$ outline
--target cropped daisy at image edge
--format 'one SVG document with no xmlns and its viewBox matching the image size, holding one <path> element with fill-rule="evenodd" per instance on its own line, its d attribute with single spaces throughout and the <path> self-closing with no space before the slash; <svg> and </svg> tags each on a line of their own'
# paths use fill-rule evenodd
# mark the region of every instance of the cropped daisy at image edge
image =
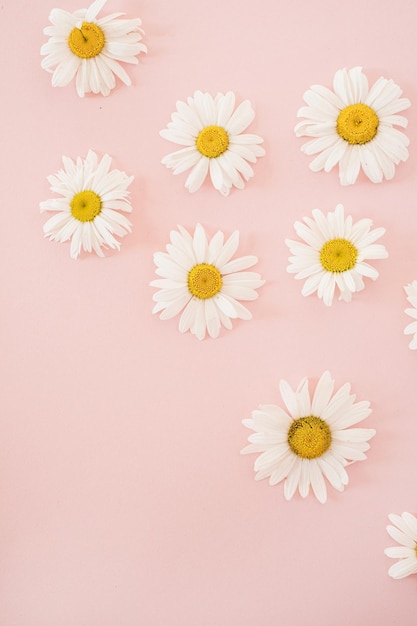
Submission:
<svg viewBox="0 0 417 626">
<path fill-rule="evenodd" d="M 200 189 L 209 174 L 213 187 L 224 196 L 228 196 L 232 187 L 243 189 L 246 182 L 255 174 L 250 164 L 255 163 L 257 159 L 265 154 L 264 148 L 260 145 L 264 140 L 257 135 L 244 133 L 255 117 L 255 113 L 249 101 L 245 100 L 235 110 L 235 94 L 230 91 L 225 94 L 219 93 L 214 97 L 210 94 L 197 91 L 184 102 L 179 100 L 176 104 L 177 111 L 173 113 L 166 129 L 160 130 L 160 135 L 165 139 L 184 147 L 162 158 L 162 163 L 176 175 L 191 169 L 184 186 L 192 193 Z"/>
<path fill-rule="evenodd" d="M 387 548 L 383 551 L 388 557 L 398 559 L 388 570 L 388 574 L 395 579 L 401 579 L 413 574 L 417 574 L 417 518 L 409 512 L 403 512 L 401 515 L 391 514 L 388 517 L 391 523 L 386 529 L 391 538 L 400 545 Z"/>
<path fill-rule="evenodd" d="M 404 334 L 413 336 L 409 344 L 409 348 L 412 350 L 417 350 L 417 280 L 414 280 L 409 284 L 404 287 L 407 297 L 408 302 L 413 306 L 405 310 L 406 314 L 410 316 L 414 320 L 406 326 L 404 330 Z"/>
<path fill-rule="evenodd" d="M 354 222 L 350 215 L 345 218 L 343 204 L 338 204 L 333 212 L 324 213 L 317 208 L 312 211 L 312 217 L 304 217 L 302 222 L 295 222 L 294 227 L 297 234 L 303 241 L 285 240 L 293 256 L 289 257 L 288 272 L 294 274 L 296 279 L 305 280 L 302 290 L 302 295 L 307 296 L 317 292 L 318 299 L 322 299 L 326 306 L 332 306 L 336 288 L 339 292 L 339 300 L 350 302 L 353 294 L 365 289 L 364 278 L 377 279 L 378 271 L 366 261 L 387 258 L 388 254 L 384 245 L 374 243 L 385 233 L 385 229 L 381 227 L 372 230 L 372 221 L 366 217 Z"/>
<path fill-rule="evenodd" d="M 170 234 L 170 243 L 166 245 L 166 252 L 158 252 L 154 253 L 155 272 L 160 277 L 149 284 L 159 290 L 152 296 L 155 303 L 152 313 L 159 313 L 162 320 L 168 320 L 181 313 L 178 330 L 182 333 L 189 331 L 201 341 L 207 334 L 212 338 L 217 338 L 222 326 L 228 330 L 232 329 L 232 319 L 251 320 L 252 313 L 240 302 L 255 300 L 258 296 L 256 289 L 265 283 L 257 272 L 246 271 L 258 262 L 257 257 L 252 255 L 233 258 L 239 244 L 239 232 L 235 230 L 225 242 L 223 232 L 219 231 L 209 240 L 202 224 L 197 224 L 192 235 L 183 227 L 178 225 L 178 231 L 172 230 Z"/>
<path fill-rule="evenodd" d="M 366 401 L 355 402 L 356 396 L 350 393 L 351 386 L 347 382 L 334 393 L 335 382 L 329 371 L 325 371 L 317 383 L 314 394 L 310 396 L 308 379 L 304 378 L 294 391 L 286 380 L 281 380 L 279 387 L 285 408 L 272 404 L 261 405 L 252 412 L 252 418 L 243 420 L 243 425 L 255 432 L 248 437 L 249 444 L 241 450 L 242 454 L 259 453 L 254 463 L 255 477 L 257 481 L 269 478 L 269 484 L 273 486 L 284 480 L 284 496 L 286 500 L 291 500 L 297 490 L 302 498 L 307 497 L 311 487 L 315 496 L 321 504 L 327 501 L 326 479 L 335 490 L 342 492 L 349 481 L 346 467 L 354 462 L 367 459 L 365 453 L 370 447 L 368 442 L 375 434 L 375 429 L 351 428 L 369 416 L 371 412 L 370 403 Z"/>
<path fill-rule="evenodd" d="M 380 77 L 369 89 L 368 80 L 361 67 L 354 67 L 350 69 L 341 69 L 336 72 L 333 82 L 333 90 L 321 85 L 312 85 L 304 94 L 303 98 L 307 106 L 300 107 L 296 117 L 306 118 L 295 126 L 296 137 L 306 136 L 312 138 L 301 147 L 302 152 L 315 157 L 310 164 L 310 169 L 315 172 L 323 170 L 329 173 L 337 164 L 339 169 L 339 177 L 341 185 L 350 185 L 355 183 L 361 170 L 374 184 L 393 179 L 397 164 L 407 160 L 409 155 L 408 150 L 409 141 L 406 135 L 395 127 L 407 128 L 407 118 L 397 114 L 410 107 L 411 103 L 407 98 L 401 98 L 402 90 L 393 80 Z"/>
<path fill-rule="evenodd" d="M 47 177 L 52 192 L 60 196 L 40 203 L 40 212 L 49 211 L 56 213 L 42 226 L 46 238 L 60 242 L 70 241 L 70 258 L 77 259 L 82 250 L 90 253 L 93 249 L 100 258 L 104 256 L 102 248 L 120 249 L 120 244 L 116 237 L 122 237 L 131 231 L 131 223 L 121 212 L 130 213 L 132 209 L 129 198 L 130 193 L 127 189 L 135 178 L 115 169 L 110 169 L 112 160 L 106 153 L 99 162 L 96 152 L 89 150 L 86 158 L 77 157 L 75 161 L 66 156 L 62 157 L 64 167 L 55 174 Z"/>
<path fill-rule="evenodd" d="M 42 61 L 41 67 L 52 74 L 52 86 L 65 87 L 75 78 L 77 94 L 81 97 L 90 92 L 107 96 L 116 87 L 116 77 L 129 87 L 131 80 L 121 63 L 138 64 L 137 54 L 148 51 L 141 41 L 143 34 L 140 18 L 120 19 L 125 13 L 114 13 L 101 18 L 96 17 L 108 0 L 96 0 L 86 9 L 79 9 L 72 13 L 66 10 L 57 8 L 52 9 L 49 18 L 52 25 L 44 28 L 44 34 L 49 36 L 49 40 L 41 48 Z"/>
</svg>

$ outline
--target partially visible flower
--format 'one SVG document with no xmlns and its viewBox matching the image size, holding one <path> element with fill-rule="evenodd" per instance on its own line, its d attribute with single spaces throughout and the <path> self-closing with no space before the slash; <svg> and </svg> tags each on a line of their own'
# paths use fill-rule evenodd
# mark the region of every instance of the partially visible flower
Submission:
<svg viewBox="0 0 417 626">
<path fill-rule="evenodd" d="M 64 170 L 59 170 L 57 174 L 48 176 L 52 191 L 62 197 L 41 202 L 40 207 L 41 211 L 57 211 L 43 226 L 45 237 L 61 242 L 71 240 L 70 255 L 74 260 L 78 257 L 82 249 L 88 252 L 94 251 L 103 258 L 102 246 L 120 250 L 120 244 L 113 235 L 121 237 L 131 231 L 131 223 L 120 211 L 131 212 L 128 187 L 135 177 L 129 177 L 123 172 L 116 169 L 110 171 L 111 157 L 105 154 L 99 163 L 95 153 L 91 149 L 84 160 L 79 156 L 75 162 L 63 155 Z"/>
<path fill-rule="evenodd" d="M 407 294 L 407 298 L 408 302 L 412 305 L 412 308 L 408 308 L 404 311 L 415 320 L 406 326 L 404 330 L 404 334 L 412 334 L 413 336 L 409 344 L 409 348 L 413 350 L 417 349 L 417 280 L 415 280 L 404 288 Z"/>
<path fill-rule="evenodd" d="M 99 19 L 96 17 L 108 0 L 96 0 L 86 9 L 81 9 L 71 13 L 63 9 L 53 9 L 49 17 L 52 26 L 46 27 L 43 32 L 51 38 L 41 48 L 42 62 L 40 66 L 52 74 L 52 86 L 67 86 L 75 76 L 77 93 L 81 97 L 90 92 L 107 96 L 116 84 L 115 75 L 126 85 L 131 85 L 131 80 L 120 62 L 134 64 L 138 63 L 137 55 L 141 52 L 146 52 L 146 46 L 140 42 L 143 34 L 140 19 L 117 19 L 125 13 L 115 13 Z"/>
<path fill-rule="evenodd" d="M 355 183 L 361 168 L 372 182 L 377 183 L 392 179 L 395 173 L 395 165 L 407 160 L 409 139 L 393 126 L 407 127 L 407 119 L 397 114 L 410 106 L 410 100 L 400 97 L 403 91 L 393 81 L 380 77 L 370 89 L 360 66 L 348 70 L 344 68 L 336 72 L 333 83 L 333 91 L 321 85 L 312 85 L 303 97 L 307 105 L 299 109 L 297 116 L 307 118 L 296 125 L 295 132 L 297 136 L 314 137 L 302 146 L 301 150 L 308 155 L 317 155 L 310 164 L 310 170 L 330 172 L 338 163 L 340 181 L 343 186 Z"/>
<path fill-rule="evenodd" d="M 164 157 L 161 162 L 178 174 L 192 168 L 184 186 L 191 192 L 198 191 L 209 172 L 214 188 L 227 197 L 232 186 L 243 189 L 245 180 L 247 181 L 255 174 L 248 162 L 255 163 L 258 158 L 266 153 L 259 144 L 263 142 L 262 138 L 256 135 L 243 133 L 256 116 L 249 101 L 242 102 L 234 112 L 235 96 L 231 90 L 225 94 L 218 93 L 214 99 L 209 93 L 195 92 L 193 97 L 189 97 L 186 102 L 177 101 L 177 112 L 172 114 L 172 121 L 160 133 L 163 138 L 183 146 L 183 148 Z"/>
<path fill-rule="evenodd" d="M 392 514 L 388 516 L 393 525 L 388 525 L 386 529 L 391 538 L 401 545 L 387 548 L 383 551 L 388 557 L 400 559 L 389 568 L 388 574 L 395 579 L 400 579 L 412 574 L 417 573 L 417 520 L 415 516 L 407 512 L 403 512 L 401 516 Z"/>
<path fill-rule="evenodd" d="M 227 329 L 232 329 L 232 319 L 250 320 L 252 316 L 250 312 L 240 301 L 256 300 L 258 295 L 255 290 L 265 283 L 258 273 L 245 271 L 259 261 L 256 256 L 247 256 L 231 259 L 239 246 L 239 234 L 237 230 L 224 242 L 224 234 L 219 230 L 209 242 L 203 226 L 198 223 L 192 236 L 183 226 L 178 226 L 179 232 L 171 230 L 170 237 L 171 243 L 166 246 L 167 252 L 158 252 L 154 254 L 154 262 L 157 267 L 156 274 L 162 278 L 152 281 L 150 285 L 158 288 L 152 299 L 157 302 L 153 309 L 153 313 L 161 312 L 160 318 L 164 320 L 170 319 L 182 311 L 179 323 L 179 330 L 183 333 L 189 331 L 201 340 L 205 337 L 206 331 L 212 339 L 217 337 L 222 325 Z"/>
<path fill-rule="evenodd" d="M 243 420 L 244 425 L 255 432 L 248 437 L 250 443 L 240 453 L 261 453 L 255 461 L 256 481 L 269 477 L 269 484 L 273 486 L 285 479 L 284 488 L 284 495 L 287 500 L 291 499 L 298 488 L 301 497 L 305 497 L 309 494 L 310 484 L 316 498 L 323 504 L 327 499 L 326 479 L 337 490 L 341 492 L 348 483 L 348 476 L 345 467 L 355 461 L 366 460 L 365 452 L 371 447 L 367 442 L 376 434 L 374 429 L 350 428 L 368 417 L 371 412 L 369 402 L 364 401 L 355 403 L 355 395 L 350 394 L 350 384 L 346 383 L 334 394 L 334 381 L 327 370 L 318 381 L 313 397 L 310 398 L 308 378 L 304 378 L 294 392 L 285 380 L 280 380 L 280 393 L 288 411 L 276 405 L 262 405 L 252 412 L 252 419 Z"/>
<path fill-rule="evenodd" d="M 338 203 L 334 212 L 329 212 L 326 217 L 319 209 L 312 210 L 313 218 L 303 217 L 303 222 L 296 222 L 294 226 L 296 233 L 305 242 L 300 242 L 286 239 L 286 243 L 293 256 L 289 258 L 290 264 L 286 270 L 290 273 L 294 273 L 296 279 L 306 279 L 302 289 L 302 295 L 307 296 L 317 291 L 318 298 L 323 299 L 325 305 L 331 306 L 336 286 L 340 292 L 339 299 L 350 303 L 353 293 L 360 291 L 364 288 L 363 276 L 375 280 L 379 275 L 376 269 L 364 261 L 371 259 L 387 258 L 388 254 L 384 246 L 373 243 L 385 233 L 384 227 L 371 230 L 372 223 L 371 219 L 362 219 L 354 224 L 351 216 L 344 217 L 344 206 Z"/>
</svg>

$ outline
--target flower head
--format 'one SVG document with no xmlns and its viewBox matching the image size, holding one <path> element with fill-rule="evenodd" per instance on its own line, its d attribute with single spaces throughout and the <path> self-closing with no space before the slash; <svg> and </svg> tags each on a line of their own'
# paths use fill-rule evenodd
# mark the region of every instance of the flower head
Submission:
<svg viewBox="0 0 417 626">
<path fill-rule="evenodd" d="M 391 538 L 401 545 L 385 549 L 384 552 L 388 557 L 400 559 L 389 568 L 388 574 L 395 579 L 400 579 L 412 574 L 417 573 L 417 520 L 415 516 L 407 512 L 403 512 L 401 516 L 393 514 L 388 516 L 393 525 L 388 525 L 386 529 Z"/>
<path fill-rule="evenodd" d="M 340 299 L 350 303 L 353 293 L 360 291 L 364 288 L 363 276 L 375 280 L 379 275 L 376 269 L 364 261 L 384 258 L 388 256 L 385 246 L 373 243 L 385 233 L 384 227 L 371 230 L 372 223 L 371 219 L 362 219 L 354 224 L 351 216 L 344 217 L 344 206 L 338 203 L 334 212 L 329 212 L 326 217 L 319 209 L 312 210 L 313 218 L 303 217 L 303 222 L 295 222 L 294 229 L 303 242 L 286 239 L 286 243 L 293 256 L 289 258 L 290 264 L 286 270 L 290 273 L 294 273 L 296 279 L 306 279 L 302 289 L 302 295 L 307 296 L 317 291 L 318 297 L 323 299 L 325 305 L 331 306 L 336 286 L 340 292 Z"/>
<path fill-rule="evenodd" d="M 128 199 L 129 193 L 128 188 L 134 177 L 128 177 L 125 173 L 118 170 L 110 170 L 111 157 L 105 154 L 99 163 L 96 154 L 90 150 L 84 160 L 80 157 L 74 162 L 68 157 L 62 157 L 64 168 L 48 178 L 52 191 L 62 197 L 41 202 L 40 207 L 41 211 L 57 211 L 43 226 L 45 237 L 61 242 L 71 239 L 70 256 L 76 260 L 82 249 L 88 252 L 94 251 L 100 256 L 104 256 L 101 247 L 120 250 L 120 244 L 113 235 L 122 236 L 131 231 L 131 225 L 127 218 L 118 211 L 131 212 L 132 208 Z"/>
<path fill-rule="evenodd" d="M 366 418 L 371 412 L 368 401 L 354 403 L 355 395 L 350 394 L 350 384 L 346 383 L 334 394 L 334 381 L 327 370 L 320 378 L 312 398 L 310 398 L 308 378 L 304 378 L 294 392 L 285 380 L 280 381 L 280 393 L 288 411 L 276 405 L 261 405 L 258 410 L 252 411 L 252 419 L 243 419 L 243 424 L 255 432 L 248 439 L 250 444 L 243 449 L 241 453 L 261 453 L 255 461 L 256 481 L 269 477 L 269 484 L 274 485 L 285 479 L 284 495 L 287 500 L 291 499 L 297 489 L 303 498 L 309 494 L 310 484 L 317 499 L 322 503 L 326 502 L 327 496 L 326 484 L 324 478 L 337 490 L 341 492 L 348 483 L 348 476 L 345 467 L 353 462 L 366 459 L 365 453 L 370 447 L 367 442 L 376 434 L 374 429 L 350 428 Z"/>
<path fill-rule="evenodd" d="M 178 226 L 179 232 L 171 231 L 170 235 L 171 243 L 166 246 L 167 252 L 157 252 L 154 256 L 156 274 L 162 278 L 152 281 L 150 285 L 159 288 L 152 298 L 157 302 L 152 313 L 161 312 L 160 318 L 164 320 L 170 319 L 182 311 L 179 323 L 179 330 L 183 333 L 189 330 L 200 340 L 204 338 L 207 330 L 210 337 L 217 338 L 222 324 L 227 330 L 232 328 L 232 319 L 250 320 L 252 316 L 250 312 L 240 301 L 257 299 L 258 295 L 255 289 L 265 284 L 258 273 L 245 271 L 259 260 L 254 256 L 245 256 L 232 259 L 238 247 L 240 234 L 236 230 L 224 244 L 224 234 L 219 230 L 209 242 L 203 227 L 198 223 L 192 236 L 183 226 Z"/>
<path fill-rule="evenodd" d="M 408 302 L 412 305 L 412 308 L 408 308 L 404 311 L 412 318 L 413 318 L 413 322 L 409 323 L 404 330 L 404 334 L 412 334 L 413 337 L 409 344 L 409 348 L 412 350 L 417 350 L 417 280 L 414 280 L 413 282 L 404 287 L 407 294 L 407 298 Z"/>
<path fill-rule="evenodd" d="M 124 13 L 115 13 L 99 19 L 96 17 L 108 0 L 96 0 L 86 9 L 81 9 L 71 13 L 62 9 L 53 9 L 49 17 L 52 26 L 46 27 L 43 32 L 51 38 L 41 48 L 42 61 L 41 66 L 52 74 L 52 86 L 67 86 L 75 76 L 77 93 L 81 97 L 90 92 L 107 96 L 116 84 L 115 75 L 127 86 L 131 84 L 130 78 L 120 62 L 134 64 L 138 63 L 137 55 L 141 52 L 146 52 L 146 46 L 140 42 L 143 34 L 140 19 L 119 19 Z"/>
<path fill-rule="evenodd" d="M 316 172 L 324 169 L 328 173 L 335 165 L 339 164 L 339 174 L 341 185 L 355 184 L 361 167 L 369 179 L 376 183 L 392 179 L 395 172 L 395 165 L 408 159 L 408 138 L 394 126 L 407 127 L 407 119 L 397 114 L 410 106 L 410 100 L 401 97 L 402 91 L 393 81 L 380 77 L 369 90 L 367 79 L 360 66 L 336 71 L 332 90 L 320 85 L 314 85 L 305 93 L 303 98 L 307 105 L 299 109 L 297 116 L 307 118 L 296 125 L 295 132 L 297 136 L 307 136 L 313 138 L 302 146 L 302 151 L 309 155 L 317 155 L 311 163 L 309 168 Z"/>
<path fill-rule="evenodd" d="M 232 186 L 242 189 L 244 185 L 244 180 L 248 181 L 254 173 L 248 162 L 255 163 L 257 158 L 264 155 L 265 151 L 259 144 L 264 141 L 261 137 L 251 134 L 242 134 L 254 119 L 255 114 L 249 101 L 242 102 L 234 112 L 235 98 L 234 92 L 218 93 L 214 99 L 210 94 L 196 91 L 193 97 L 189 97 L 186 103 L 181 101 L 177 101 L 177 112 L 172 114 L 172 121 L 160 133 L 163 138 L 183 146 L 183 148 L 164 157 L 161 162 L 177 174 L 192 168 L 184 186 L 192 193 L 200 188 L 209 172 L 214 187 L 224 195 L 228 195 Z"/>
</svg>

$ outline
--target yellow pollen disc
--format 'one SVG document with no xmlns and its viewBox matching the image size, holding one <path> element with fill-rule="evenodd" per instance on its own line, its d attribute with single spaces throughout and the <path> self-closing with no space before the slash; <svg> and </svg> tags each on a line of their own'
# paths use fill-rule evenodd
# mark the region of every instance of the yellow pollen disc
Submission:
<svg viewBox="0 0 417 626">
<path fill-rule="evenodd" d="M 88 59 L 95 57 L 101 52 L 105 44 L 105 38 L 102 30 L 96 23 L 83 22 L 80 28 L 74 28 L 71 32 L 68 39 L 68 44 L 71 51 L 79 58 Z"/>
<path fill-rule="evenodd" d="M 376 135 L 379 123 L 379 119 L 374 110 L 365 104 L 357 103 L 359 104 L 350 105 L 344 108 L 338 116 L 336 128 L 338 133 L 344 140 L 353 145 L 358 144 L 364 144 L 372 140 Z"/>
<path fill-rule="evenodd" d="M 228 149 L 229 143 L 229 138 L 227 132 L 222 127 L 216 126 L 208 126 L 199 132 L 196 142 L 196 147 L 201 154 L 209 158 L 216 158 L 222 154 Z"/>
<path fill-rule="evenodd" d="M 203 263 L 195 266 L 191 269 L 188 275 L 188 288 L 192 295 L 200 299 L 208 299 L 213 297 L 221 290 L 223 282 L 221 274 L 215 266 Z"/>
<path fill-rule="evenodd" d="M 288 432 L 288 443 L 293 453 L 302 458 L 307 459 L 314 459 L 320 457 L 327 451 L 331 444 L 332 437 L 330 428 L 326 422 L 320 418 L 315 416 L 308 416 L 297 419 L 293 422 Z"/>
<path fill-rule="evenodd" d="M 327 241 L 320 250 L 320 261 L 324 269 L 329 272 L 336 273 L 344 272 L 353 269 L 356 263 L 358 252 L 357 248 L 348 240 L 341 238 L 339 238 Z"/>
<path fill-rule="evenodd" d="M 100 196 L 94 192 L 89 190 L 79 192 L 79 193 L 74 196 L 70 203 L 72 216 L 79 221 L 84 222 L 93 221 L 97 215 L 101 212 L 102 204 Z"/>
</svg>

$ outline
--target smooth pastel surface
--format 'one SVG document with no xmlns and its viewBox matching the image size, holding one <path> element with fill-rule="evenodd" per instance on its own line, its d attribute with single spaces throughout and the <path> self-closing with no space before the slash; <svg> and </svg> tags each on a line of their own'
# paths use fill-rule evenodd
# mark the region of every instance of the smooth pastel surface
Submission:
<svg viewBox="0 0 417 626">
<path fill-rule="evenodd" d="M 389 513 L 417 512 L 415 384 L 417 354 L 408 349 L 405 285 L 417 278 L 416 168 L 417 80 L 415 45 L 416 4 L 412 1 L 354 0 L 343 6 L 331 0 L 276 2 L 165 0 L 109 0 L 103 13 L 122 11 L 142 18 L 148 54 L 127 69 L 133 86 L 119 85 L 109 97 L 77 97 L 74 84 L 53 90 L 39 54 L 53 1 L 3 0 L 0 4 L 3 115 L 1 160 L 2 254 L 0 477 L 1 491 L 0 541 L 1 549 L 0 624 L 7 626 L 299 626 L 305 624 L 330 626 L 415 624 L 416 576 L 393 582 L 386 573 L 392 562 L 382 551 L 393 542 L 385 531 Z M 370 400 L 374 412 L 362 426 L 377 429 L 367 460 L 349 467 L 350 484 L 342 495 L 330 488 L 327 505 L 321 505 L 312 497 L 285 502 L 282 487 L 254 482 L 253 457 L 240 455 L 249 431 L 240 423 L 261 403 L 281 403 L 277 384 L 282 377 L 295 386 L 305 375 L 316 380 L 328 368 L 339 386 L 349 381 L 359 400 Z M 362 64 L 371 84 L 381 75 L 394 80 L 413 103 L 409 112 L 410 159 L 398 167 L 394 180 L 376 186 L 361 175 L 354 187 L 341 188 L 336 170 L 329 174 L 311 172 L 293 130 L 304 91 L 313 83 L 330 86 L 335 70 Z M 178 318 L 165 322 L 152 315 L 153 252 L 163 249 L 177 223 L 191 229 L 200 221 L 208 232 L 240 230 L 239 255 L 256 254 L 260 260 L 256 268 L 267 281 L 250 307 L 253 321 L 240 321 L 215 340 L 200 341 L 177 331 Z M 254 165 L 255 175 L 243 191 L 234 190 L 225 199 L 207 182 L 196 195 L 184 190 L 186 174 L 174 176 L 159 161 L 176 147 L 159 136 L 179 101 L 196 91 L 235 91 L 238 103 L 249 98 L 257 114 L 248 131 L 263 136 L 267 154 Z M 122 240 L 121 251 L 71 260 L 68 245 L 44 241 L 39 203 L 51 196 L 46 178 L 61 167 L 61 156 L 85 156 L 89 148 L 112 156 L 114 166 L 136 177 L 131 187 L 133 232 Z M 352 218 L 368 217 L 388 231 L 381 240 L 391 256 L 374 264 L 381 274 L 348 304 L 336 301 L 328 309 L 315 296 L 301 296 L 302 283 L 286 272 L 289 254 L 284 239 L 296 237 L 292 225 L 316 207 L 331 212 L 340 201 Z M 71 11 L 81 7 L 78 0 L 66 0 L 57 5 Z"/>
</svg>

